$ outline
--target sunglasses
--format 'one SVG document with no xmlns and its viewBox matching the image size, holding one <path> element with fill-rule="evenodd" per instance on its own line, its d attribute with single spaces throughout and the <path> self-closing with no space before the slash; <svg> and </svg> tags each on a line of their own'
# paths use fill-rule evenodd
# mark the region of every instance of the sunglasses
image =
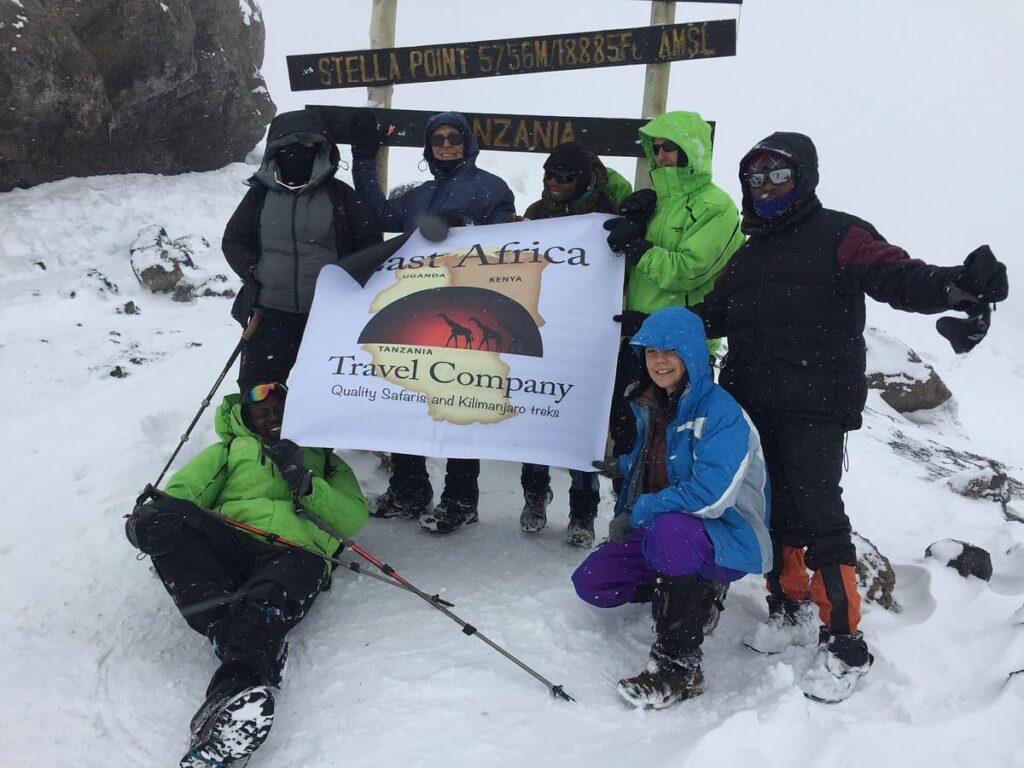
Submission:
<svg viewBox="0 0 1024 768">
<path fill-rule="evenodd" d="M 667 152 L 674 152 L 679 150 L 679 146 L 669 141 L 666 141 L 662 143 L 652 143 L 651 147 L 654 154 L 658 156 L 662 151 Z"/>
<path fill-rule="evenodd" d="M 770 180 L 772 184 L 778 185 L 783 184 L 789 181 L 793 178 L 793 169 L 789 168 L 780 168 L 773 171 L 750 173 L 747 178 L 747 183 L 752 188 L 759 188 L 765 184 L 766 180 Z"/>
<path fill-rule="evenodd" d="M 287 394 L 287 388 L 285 384 L 277 382 L 265 383 L 256 385 L 246 390 L 242 394 L 242 403 L 256 403 L 261 402 L 266 399 L 275 391 L 282 395 Z"/>
<path fill-rule="evenodd" d="M 433 147 L 440 147 L 444 145 L 446 141 L 452 147 L 463 145 L 464 139 L 463 134 L 456 132 L 450 132 L 452 133 L 439 134 L 435 134 L 430 137 L 430 142 Z"/>
<path fill-rule="evenodd" d="M 544 176 L 545 181 L 553 179 L 560 184 L 568 184 L 577 178 L 575 174 L 569 173 L 546 170 Z"/>
</svg>

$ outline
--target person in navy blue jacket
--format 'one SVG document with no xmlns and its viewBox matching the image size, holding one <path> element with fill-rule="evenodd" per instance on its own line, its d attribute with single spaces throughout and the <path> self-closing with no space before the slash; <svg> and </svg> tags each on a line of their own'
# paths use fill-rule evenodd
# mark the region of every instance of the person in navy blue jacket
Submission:
<svg viewBox="0 0 1024 768">
<path fill-rule="evenodd" d="M 579 566 L 572 577 L 578 596 L 602 609 L 651 599 L 656 638 L 647 668 L 637 676 L 619 681 L 618 692 L 630 705 L 655 710 L 700 694 L 705 686 L 701 666 L 705 619 L 705 589 L 708 583 L 730 583 L 748 573 L 762 574 L 772 570 L 772 547 L 768 529 L 769 511 L 768 477 L 757 431 L 735 399 L 713 381 L 702 321 L 687 309 L 674 306 L 652 313 L 629 343 L 644 361 L 647 375 L 630 393 L 638 434 L 631 453 L 619 459 L 624 478 L 608 540 Z"/>
<path fill-rule="evenodd" d="M 502 179 L 475 166 L 479 146 L 465 117 L 455 112 L 440 113 L 428 119 L 424 133 L 424 157 L 434 178 L 392 199 L 386 199 L 380 187 L 376 161 L 383 134 L 371 110 L 356 112 L 351 127 L 354 186 L 373 211 L 384 231 L 409 233 L 417 229 L 427 214 L 434 214 L 456 225 L 482 225 L 502 223 L 512 220 L 515 210 L 513 193 Z M 372 516 L 418 518 L 422 528 L 435 533 L 448 533 L 477 520 L 479 459 L 448 459 L 445 484 L 439 505 L 430 510 L 433 494 L 424 457 L 401 454 L 392 454 L 393 467 L 388 489 L 376 501 L 371 511 Z"/>
</svg>

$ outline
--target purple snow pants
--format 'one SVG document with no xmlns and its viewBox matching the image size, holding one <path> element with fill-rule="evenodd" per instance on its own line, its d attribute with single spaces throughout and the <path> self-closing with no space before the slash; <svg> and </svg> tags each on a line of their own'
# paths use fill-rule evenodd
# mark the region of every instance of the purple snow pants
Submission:
<svg viewBox="0 0 1024 768">
<path fill-rule="evenodd" d="M 742 571 L 715 565 L 713 546 L 700 520 L 684 513 L 668 513 L 657 517 L 648 529 L 636 529 L 625 543 L 607 542 L 589 555 L 571 576 L 579 598 L 597 607 L 615 607 L 631 602 L 639 585 L 651 583 L 655 573 L 676 576 L 698 573 L 706 580 L 727 583 L 747 575 Z"/>
</svg>

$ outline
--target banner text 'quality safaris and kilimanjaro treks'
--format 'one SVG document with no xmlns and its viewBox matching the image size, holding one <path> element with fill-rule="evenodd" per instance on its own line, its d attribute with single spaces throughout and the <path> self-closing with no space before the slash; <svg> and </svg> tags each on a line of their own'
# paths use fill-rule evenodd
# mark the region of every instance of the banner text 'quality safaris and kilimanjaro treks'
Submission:
<svg viewBox="0 0 1024 768">
<path fill-rule="evenodd" d="M 420 455 L 524 461 L 585 470 L 603 456 L 619 334 L 612 316 L 621 310 L 623 262 L 607 248 L 601 213 L 566 218 L 452 229 L 445 241 L 435 244 L 415 233 L 361 288 L 341 267 L 329 266 L 322 271 L 297 363 L 292 374 L 283 434 L 303 445 L 390 451 Z"/>
</svg>

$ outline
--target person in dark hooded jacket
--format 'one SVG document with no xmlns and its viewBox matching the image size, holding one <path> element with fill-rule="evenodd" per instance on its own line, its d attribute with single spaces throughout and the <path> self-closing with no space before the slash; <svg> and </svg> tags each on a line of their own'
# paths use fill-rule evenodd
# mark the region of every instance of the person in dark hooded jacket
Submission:
<svg viewBox="0 0 1024 768">
<path fill-rule="evenodd" d="M 250 188 L 227 223 L 221 248 L 229 265 L 244 281 L 231 313 L 245 327 L 253 311 L 261 313 L 255 335 L 241 348 L 240 381 L 270 362 L 286 372 L 293 366 L 312 302 L 316 280 L 323 265 L 340 263 L 349 254 L 382 241 L 381 232 L 373 214 L 350 186 L 334 177 L 340 157 L 337 147 L 330 141 L 323 119 L 314 111 L 302 110 L 278 114 L 270 124 L 265 152 L 259 170 L 246 182 Z"/>
<path fill-rule="evenodd" d="M 386 199 L 380 187 L 376 159 L 383 137 L 372 110 L 358 111 L 352 122 L 353 178 L 357 191 L 367 201 L 384 231 L 409 233 L 418 228 L 428 214 L 434 214 L 454 225 L 482 225 L 504 223 L 512 220 L 515 214 L 513 193 L 501 178 L 476 167 L 479 146 L 464 116 L 455 112 L 440 113 L 428 119 L 424 133 L 424 158 L 434 178 L 394 198 Z M 427 473 L 425 457 L 393 453 L 391 477 L 388 488 L 376 501 L 370 514 L 376 517 L 391 518 L 395 517 L 418 518 L 422 528 L 434 533 L 448 533 L 478 520 L 479 480 L 479 459 L 449 459 L 440 503 L 432 509 L 433 490 Z"/>
<path fill-rule="evenodd" d="M 761 436 L 771 480 L 774 566 L 767 578 L 769 619 L 746 639 L 747 646 L 762 653 L 778 653 L 790 645 L 818 642 L 818 659 L 799 682 L 810 698 L 834 703 L 847 697 L 873 661 L 858 625 L 861 617 L 856 575 L 857 559 L 840 487 L 847 431 L 859 428 L 866 399 L 865 296 L 917 313 L 937 313 L 952 309 L 967 311 L 968 321 L 943 318 L 937 324 L 958 351 L 979 341 L 987 328 L 987 305 L 1007 298 L 1006 269 L 985 245 L 972 252 L 961 267 L 936 267 L 910 257 L 904 250 L 887 242 L 870 223 L 850 214 L 824 208 L 816 195 L 819 162 L 812 139 L 797 133 L 775 133 L 755 145 L 740 161 L 739 175 L 743 191 L 742 226 L 749 239 L 733 256 L 702 306 L 708 336 L 728 336 L 728 352 L 719 381 L 750 414 Z"/>
<path fill-rule="evenodd" d="M 528 220 L 543 219 L 590 213 L 616 214 L 619 205 L 608 195 L 610 172 L 598 157 L 578 142 L 567 142 L 557 146 L 544 162 L 544 188 L 541 199 L 530 205 L 523 216 Z M 569 521 L 566 537 L 567 544 L 586 549 L 594 547 L 594 524 L 600 499 L 598 473 L 570 470 Z M 525 533 L 536 533 L 547 526 L 547 507 L 552 499 L 549 466 L 526 463 L 522 465 L 521 480 L 525 504 L 520 516 L 520 528 Z M 617 174 L 620 186 L 629 184 Z"/>
</svg>

